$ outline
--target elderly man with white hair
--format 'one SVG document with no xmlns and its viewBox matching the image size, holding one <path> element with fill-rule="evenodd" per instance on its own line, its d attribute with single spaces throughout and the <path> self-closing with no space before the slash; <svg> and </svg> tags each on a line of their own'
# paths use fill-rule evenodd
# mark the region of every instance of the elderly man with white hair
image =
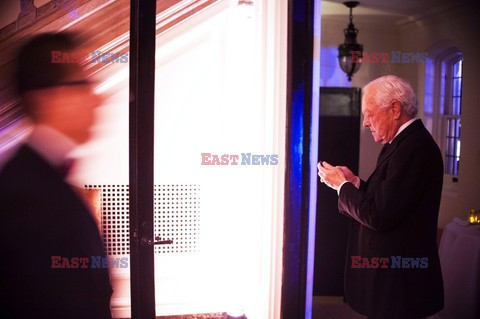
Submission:
<svg viewBox="0 0 480 319">
<path fill-rule="evenodd" d="M 338 192 L 338 203 L 339 211 L 350 217 L 351 221 L 345 276 L 345 299 L 354 310 L 371 318 L 409 319 L 425 317 L 436 313 L 443 308 L 443 284 L 436 242 L 437 223 L 443 180 L 443 164 L 440 150 L 421 120 L 415 118 L 417 114 L 417 100 L 410 83 L 398 77 L 390 75 L 381 77 L 371 82 L 363 88 L 362 111 L 364 116 L 363 125 L 370 129 L 375 141 L 384 144 L 374 171 L 365 183 L 345 166 L 336 166 L 323 162 L 318 164 L 320 180 Z"/>
</svg>

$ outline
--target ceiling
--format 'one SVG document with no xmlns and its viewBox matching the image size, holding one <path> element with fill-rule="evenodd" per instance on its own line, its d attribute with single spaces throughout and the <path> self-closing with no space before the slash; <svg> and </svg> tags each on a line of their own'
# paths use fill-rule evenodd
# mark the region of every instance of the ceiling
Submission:
<svg viewBox="0 0 480 319">
<path fill-rule="evenodd" d="M 360 0 L 359 6 L 354 9 L 354 16 L 371 15 L 394 17 L 394 20 L 399 21 L 409 17 L 419 16 L 427 13 L 435 11 L 444 7 L 460 5 L 462 3 L 470 1 L 479 1 L 477 0 L 459 0 L 455 1 L 447 0 Z M 322 15 L 329 15 L 333 16 L 338 15 L 348 15 L 349 9 L 343 5 L 344 0 L 322 0 Z"/>
</svg>

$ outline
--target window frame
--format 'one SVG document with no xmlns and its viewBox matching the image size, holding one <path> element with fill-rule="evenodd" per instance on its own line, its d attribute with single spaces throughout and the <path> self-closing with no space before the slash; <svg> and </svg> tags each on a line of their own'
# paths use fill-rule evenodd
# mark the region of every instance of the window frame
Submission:
<svg viewBox="0 0 480 319">
<path fill-rule="evenodd" d="M 449 119 L 459 119 L 461 124 L 461 98 L 460 101 L 460 114 L 451 114 L 452 107 L 453 71 L 454 64 L 464 59 L 462 51 L 457 48 L 451 47 L 435 57 L 431 58 L 433 63 L 433 79 L 432 106 L 432 113 L 423 115 L 430 118 L 432 122 L 431 132 L 439 147 L 442 153 L 442 158 L 444 162 L 444 188 L 447 190 L 456 190 L 457 183 L 458 185 L 460 168 L 458 170 L 456 175 L 449 174 L 446 170 L 447 164 L 446 158 L 447 154 L 447 123 Z M 462 62 L 462 85 L 461 92 L 463 89 L 463 66 L 464 62 Z M 457 139 L 461 141 L 461 133 Z M 459 160 L 461 160 L 460 153 Z"/>
<path fill-rule="evenodd" d="M 456 115 L 454 111 L 453 100 L 454 96 L 453 95 L 454 77 L 453 70 L 456 63 L 463 60 L 463 56 L 459 55 L 455 55 L 446 63 L 445 84 L 445 96 L 443 108 L 443 114 L 441 114 L 441 133 L 443 145 L 442 148 L 444 159 L 444 163 L 445 169 L 444 174 L 452 179 L 453 183 L 458 181 L 459 167 L 452 169 L 457 173 L 448 170 L 447 157 L 455 156 L 460 162 L 460 153 L 457 157 L 457 145 L 453 146 L 455 154 L 447 154 L 449 148 L 448 144 L 450 139 L 454 139 L 454 144 L 461 141 L 461 135 L 460 131 L 461 125 L 461 100 L 463 83 L 462 82 L 460 90 L 460 112 Z M 459 120 L 458 136 L 455 132 L 453 136 L 448 131 L 449 124 L 447 123 L 452 120 Z M 463 61 L 462 63 L 462 70 L 463 68 Z M 463 82 L 463 75 L 461 77 Z"/>
</svg>

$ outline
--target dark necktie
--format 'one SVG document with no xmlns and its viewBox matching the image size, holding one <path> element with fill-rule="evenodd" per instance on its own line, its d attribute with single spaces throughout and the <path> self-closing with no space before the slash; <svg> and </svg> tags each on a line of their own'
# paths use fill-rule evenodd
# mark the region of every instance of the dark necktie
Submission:
<svg viewBox="0 0 480 319">
<path fill-rule="evenodd" d="M 379 164 L 381 160 L 384 156 L 390 144 L 389 143 L 385 143 L 378 157 L 377 164 L 378 167 L 378 163 Z"/>
</svg>

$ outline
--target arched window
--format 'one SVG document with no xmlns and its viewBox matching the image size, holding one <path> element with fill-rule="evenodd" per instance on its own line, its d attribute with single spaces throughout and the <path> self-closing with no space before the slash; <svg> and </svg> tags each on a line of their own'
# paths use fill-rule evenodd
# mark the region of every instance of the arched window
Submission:
<svg viewBox="0 0 480 319">
<path fill-rule="evenodd" d="M 430 131 L 436 140 L 442 151 L 444 159 L 445 174 L 452 178 L 445 178 L 455 183 L 458 181 L 458 177 L 460 166 L 461 124 L 461 115 L 463 71 L 463 55 L 461 51 L 455 48 L 450 48 L 435 56 L 427 59 L 425 73 L 424 115 L 426 126 Z"/>
</svg>

